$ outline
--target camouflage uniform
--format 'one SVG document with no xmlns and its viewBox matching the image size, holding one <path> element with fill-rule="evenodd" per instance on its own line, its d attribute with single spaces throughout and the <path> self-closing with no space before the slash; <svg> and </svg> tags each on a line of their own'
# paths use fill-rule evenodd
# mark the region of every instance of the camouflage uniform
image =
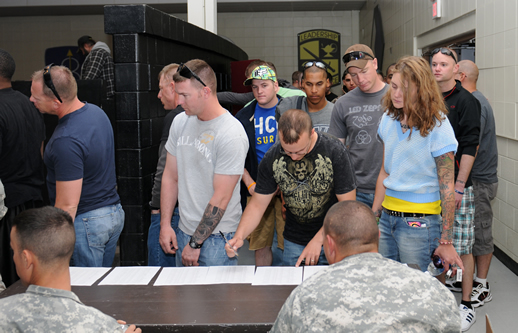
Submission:
<svg viewBox="0 0 518 333">
<path fill-rule="evenodd" d="M 383 257 L 377 253 L 364 253 L 348 257 L 312 276 L 293 291 L 283 306 L 273 327 L 271 332 L 373 332 L 460 332 L 460 315 L 454 296 L 436 279 L 419 271 Z"/>
<path fill-rule="evenodd" d="M 115 319 L 92 307 L 84 305 L 73 292 L 64 290 L 43 287 L 34 285 L 30 285 L 25 293 L 11 296 L 0 300 L 0 332 L 122 332 L 121 325 L 117 323 Z"/>
</svg>

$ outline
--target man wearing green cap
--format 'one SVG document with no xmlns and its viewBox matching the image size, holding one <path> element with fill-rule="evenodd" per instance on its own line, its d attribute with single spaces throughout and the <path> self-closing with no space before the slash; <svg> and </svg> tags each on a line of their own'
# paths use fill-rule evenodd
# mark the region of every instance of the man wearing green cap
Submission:
<svg viewBox="0 0 518 333">
<path fill-rule="evenodd" d="M 275 117 L 277 106 L 282 98 L 277 95 L 279 88 L 275 71 L 265 65 L 261 65 L 254 68 L 244 83 L 251 86 L 255 100 L 236 114 L 236 118 L 241 122 L 248 136 L 249 148 L 245 163 L 245 167 L 241 187 L 241 195 L 249 201 L 255 189 L 258 166 L 264 155 L 276 141 L 277 135 L 277 123 Z M 277 231 L 278 248 L 283 249 L 283 239 L 284 221 L 282 217 L 282 203 L 278 192 L 271 201 L 263 216 L 259 225 L 249 237 L 250 250 L 255 250 L 255 260 L 257 266 L 268 266 L 272 264 L 272 248 L 275 227 Z"/>
</svg>

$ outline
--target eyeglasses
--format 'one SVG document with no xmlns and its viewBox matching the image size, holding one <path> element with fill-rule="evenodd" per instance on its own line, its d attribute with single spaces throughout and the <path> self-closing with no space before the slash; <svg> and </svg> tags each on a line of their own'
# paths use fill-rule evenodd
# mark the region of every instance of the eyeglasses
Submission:
<svg viewBox="0 0 518 333">
<path fill-rule="evenodd" d="M 58 100 L 62 103 L 63 103 L 57 91 L 56 90 L 51 77 L 50 70 L 50 69 L 53 65 L 54 64 L 50 64 L 44 68 L 43 71 L 43 76 L 45 85 L 50 89 Z"/>
<path fill-rule="evenodd" d="M 456 64 L 457 62 L 457 60 L 454 54 L 451 50 L 447 48 L 444 48 L 440 47 L 442 48 L 437 48 L 432 51 L 431 55 L 432 57 L 436 54 L 440 52 L 445 55 L 447 55 L 453 58 Z"/>
<path fill-rule="evenodd" d="M 206 85 L 200 78 L 200 77 L 184 64 L 182 62 L 178 68 L 178 72 L 182 77 L 189 78 L 189 79 L 193 77 L 198 81 L 205 87 L 206 87 Z"/>
<path fill-rule="evenodd" d="M 309 150 L 311 143 L 311 136 L 310 139 L 307 145 L 303 150 L 304 151 L 292 152 L 288 152 L 283 149 L 281 145 L 281 149 L 280 152 L 282 155 L 286 155 L 288 156 L 293 155 L 298 156 L 302 156 L 306 155 L 309 151 Z"/>
<path fill-rule="evenodd" d="M 344 55 L 343 58 L 342 57 L 344 63 L 347 63 L 353 60 L 357 60 L 366 59 L 364 58 L 368 56 L 372 59 L 374 59 L 374 57 L 368 53 L 361 51 L 353 51 Z"/>
<path fill-rule="evenodd" d="M 318 61 L 308 61 L 310 62 L 306 62 L 305 66 L 304 64 L 304 69 L 311 68 L 309 67 L 315 66 L 322 69 L 326 70 L 327 69 L 327 65 L 325 63 Z"/>
</svg>

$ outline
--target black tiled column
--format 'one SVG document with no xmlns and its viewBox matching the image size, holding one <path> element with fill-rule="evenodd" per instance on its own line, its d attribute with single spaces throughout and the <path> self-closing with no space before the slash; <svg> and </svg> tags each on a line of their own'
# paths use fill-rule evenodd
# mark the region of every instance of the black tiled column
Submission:
<svg viewBox="0 0 518 333">
<path fill-rule="evenodd" d="M 121 265 L 145 265 L 147 261 L 147 235 L 150 218 L 149 202 L 158 158 L 158 149 L 165 111 L 157 97 L 158 91 L 158 74 L 165 65 L 174 62 L 178 63 L 197 58 L 207 61 L 214 69 L 218 78 L 218 90 L 227 90 L 230 80 L 230 62 L 248 58 L 245 52 L 225 39 L 146 5 L 127 5 L 104 7 L 105 33 L 113 35 L 115 71 L 116 125 L 116 138 L 118 189 L 126 216 L 124 229 L 120 239 Z"/>
</svg>

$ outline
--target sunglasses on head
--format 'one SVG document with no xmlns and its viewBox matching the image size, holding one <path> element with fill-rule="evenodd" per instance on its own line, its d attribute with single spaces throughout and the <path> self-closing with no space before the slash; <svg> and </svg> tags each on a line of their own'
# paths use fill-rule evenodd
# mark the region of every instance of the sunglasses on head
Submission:
<svg viewBox="0 0 518 333">
<path fill-rule="evenodd" d="M 57 91 L 56 90 L 51 78 L 50 69 L 53 65 L 54 64 L 50 64 L 44 68 L 43 71 L 43 76 L 45 85 L 50 89 L 58 100 L 62 103 L 63 103 Z"/>
<path fill-rule="evenodd" d="M 178 72 L 180 76 L 187 78 L 189 78 L 189 79 L 193 77 L 198 81 L 205 87 L 206 87 L 206 84 L 202 81 L 200 77 L 184 64 L 182 62 L 178 68 Z"/>
<path fill-rule="evenodd" d="M 436 54 L 440 52 L 445 55 L 447 55 L 453 58 L 456 64 L 457 62 L 457 60 L 454 54 L 451 50 L 447 48 L 444 48 L 440 47 L 442 48 L 437 48 L 432 51 L 431 55 L 432 57 Z"/>
<path fill-rule="evenodd" d="M 374 57 L 368 53 L 361 51 L 353 51 L 344 55 L 342 59 L 345 64 L 353 60 L 358 60 L 365 59 L 365 57 L 369 57 L 372 59 L 374 59 Z"/>
<path fill-rule="evenodd" d="M 304 69 L 311 68 L 309 67 L 315 66 L 322 69 L 326 70 L 327 69 L 327 65 L 325 63 L 318 61 L 308 61 L 310 62 L 306 62 L 305 66 L 304 64 Z"/>
</svg>

